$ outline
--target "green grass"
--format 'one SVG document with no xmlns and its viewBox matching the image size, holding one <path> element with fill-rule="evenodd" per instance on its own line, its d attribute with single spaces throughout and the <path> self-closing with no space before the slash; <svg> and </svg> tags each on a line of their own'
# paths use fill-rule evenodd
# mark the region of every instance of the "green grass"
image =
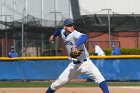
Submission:
<svg viewBox="0 0 140 93">
<path fill-rule="evenodd" d="M 1 81 L 0 83 L 0 87 L 4 87 L 2 88 L 7 87 L 47 87 L 53 82 L 45 82 L 41 81 L 37 82 L 29 82 L 23 81 L 25 82 L 17 81 Z M 66 84 L 65 83 L 64 87 L 97 87 L 98 85 L 96 83 L 92 82 L 70 82 Z M 107 82 L 109 86 L 140 86 L 140 82 Z"/>
<path fill-rule="evenodd" d="M 27 81 L 23 82 L 18 81 L 16 82 L 10 81 L 12 82 L 8 81 L 4 82 L 6 81 L 2 82 L 0 82 L 0 87 L 46 87 L 50 85 L 52 83 L 50 82 L 25 82 Z"/>
</svg>

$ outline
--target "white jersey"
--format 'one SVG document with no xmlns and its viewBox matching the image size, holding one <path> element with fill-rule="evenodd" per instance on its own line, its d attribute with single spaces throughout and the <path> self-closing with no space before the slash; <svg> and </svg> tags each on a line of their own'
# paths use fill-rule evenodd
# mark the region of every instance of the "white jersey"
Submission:
<svg viewBox="0 0 140 93">
<path fill-rule="evenodd" d="M 95 53 L 97 53 L 99 57 L 100 56 L 105 56 L 105 54 L 103 50 L 102 50 L 100 46 L 96 45 L 95 46 Z"/>
<path fill-rule="evenodd" d="M 64 42 L 64 44 L 67 50 L 67 54 L 70 59 L 70 54 L 72 46 L 75 45 L 75 44 L 77 40 L 77 38 L 78 40 L 80 36 L 83 35 L 83 34 L 75 30 L 71 33 L 66 36 L 65 34 L 65 30 L 63 29 L 62 28 L 61 35 L 61 36 Z M 86 58 L 89 57 L 88 51 L 87 50 L 84 44 L 81 45 L 77 47 L 78 50 L 82 50 L 83 51 L 81 55 L 77 58 L 77 60 L 81 60 Z"/>
<path fill-rule="evenodd" d="M 108 88 L 105 82 L 105 79 L 104 78 L 98 69 L 93 63 L 91 59 L 89 58 L 89 54 L 86 48 L 84 43 L 78 46 L 77 49 L 82 51 L 81 55 L 77 58 L 75 59 L 70 57 L 70 53 L 72 48 L 77 42 L 78 39 L 80 41 L 77 43 L 83 43 L 82 38 L 81 38 L 84 34 L 79 32 L 75 30 L 72 32 L 68 34 L 67 35 L 65 29 L 59 29 L 57 33 L 57 31 L 53 34 L 54 36 L 55 37 L 59 35 L 61 35 L 62 38 L 64 42 L 64 44 L 66 48 L 69 59 L 69 64 L 66 68 L 61 74 L 55 82 L 53 82 L 46 92 L 47 93 L 53 93 L 60 88 L 66 83 L 70 81 L 75 78 L 81 74 L 86 74 L 90 76 L 92 80 L 93 79 L 96 83 L 98 83 L 100 87 L 103 91 L 103 93 L 109 93 L 108 90 Z M 67 26 L 66 25 L 70 24 L 68 23 L 73 23 L 73 21 L 69 19 L 66 19 L 64 22 L 64 23 L 67 29 Z M 50 39 L 52 39 L 51 36 Z M 72 28 L 71 30 L 73 30 Z M 79 39 L 80 37 L 81 39 Z M 84 37 L 83 39 L 85 39 Z M 87 40 L 87 37 L 86 38 Z"/>
</svg>

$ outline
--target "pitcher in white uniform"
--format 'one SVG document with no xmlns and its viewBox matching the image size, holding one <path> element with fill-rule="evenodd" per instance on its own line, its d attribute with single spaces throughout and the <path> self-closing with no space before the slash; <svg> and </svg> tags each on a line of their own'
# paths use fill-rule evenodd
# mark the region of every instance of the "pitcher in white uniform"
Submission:
<svg viewBox="0 0 140 93">
<path fill-rule="evenodd" d="M 53 93 L 58 89 L 62 87 L 63 85 L 71 80 L 81 74 L 86 74 L 90 76 L 95 82 L 99 84 L 99 86 L 103 92 L 104 93 L 109 93 L 109 91 L 108 87 L 104 78 L 98 69 L 93 63 L 90 59 L 89 56 L 88 52 L 84 44 L 88 38 L 86 34 L 81 33 L 74 29 L 74 21 L 72 19 L 68 18 L 69 19 L 64 20 L 64 28 L 62 29 L 60 29 L 54 32 L 54 34 L 50 36 L 49 43 L 54 42 L 54 38 L 58 36 L 61 36 L 64 42 L 67 52 L 68 56 L 68 60 L 69 64 L 68 66 L 62 73 L 55 82 L 53 82 L 47 90 L 46 93 Z M 70 52 L 72 51 L 82 50 L 82 53 L 76 60 L 70 57 Z"/>
</svg>

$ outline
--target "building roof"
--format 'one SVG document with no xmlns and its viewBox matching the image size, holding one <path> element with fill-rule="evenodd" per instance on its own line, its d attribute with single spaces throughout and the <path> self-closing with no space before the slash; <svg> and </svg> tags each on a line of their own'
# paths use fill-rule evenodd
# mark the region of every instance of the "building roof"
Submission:
<svg viewBox="0 0 140 93">
<path fill-rule="evenodd" d="M 93 15 L 86 15 L 80 16 L 82 17 L 73 21 L 75 21 L 75 25 L 76 29 L 80 30 L 82 32 L 96 32 L 94 31 L 103 32 L 108 32 L 109 25 L 108 22 L 108 17 L 110 18 L 110 30 L 111 32 L 115 32 L 126 31 L 124 32 L 131 31 L 140 31 L 140 14 L 111 14 L 108 16 L 108 14 L 95 14 Z M 0 21 L 0 25 L 1 24 L 5 25 L 10 29 L 18 30 L 22 28 L 22 22 L 24 25 L 24 27 L 30 29 L 30 30 L 27 31 L 35 30 L 36 28 L 41 29 L 43 28 L 43 31 L 45 27 L 47 29 L 54 28 L 55 28 L 55 24 L 57 28 L 63 26 L 63 20 L 61 21 L 56 21 L 56 25 L 54 21 L 50 20 L 42 20 L 33 16 L 29 15 L 22 19 L 11 22 L 8 22 Z M 55 29 L 51 29 L 53 30 Z"/>
<path fill-rule="evenodd" d="M 78 29 L 84 29 L 86 31 L 93 31 L 91 32 L 97 31 L 104 32 L 108 32 L 109 24 L 108 22 L 110 21 L 110 26 L 111 32 L 122 31 L 140 31 L 140 14 L 129 14 L 131 15 L 127 14 L 109 14 L 111 15 L 105 14 L 96 14 L 94 15 L 85 15 L 81 16 L 81 18 L 76 20 L 77 25 L 76 23 L 76 25 L 80 28 Z M 108 19 L 109 17 L 110 19 L 110 20 Z"/>
</svg>

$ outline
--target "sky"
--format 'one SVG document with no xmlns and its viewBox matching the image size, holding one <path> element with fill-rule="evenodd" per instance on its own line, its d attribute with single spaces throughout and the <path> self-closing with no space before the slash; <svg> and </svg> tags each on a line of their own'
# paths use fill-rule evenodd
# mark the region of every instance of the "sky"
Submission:
<svg viewBox="0 0 140 93">
<path fill-rule="evenodd" d="M 140 0 L 85 0 L 87 1 L 83 0 L 79 0 L 81 12 L 81 15 L 86 14 L 95 13 L 99 14 L 97 13 L 107 13 L 109 12 L 105 10 L 103 11 L 100 10 L 104 9 L 111 9 L 111 11 L 112 11 L 119 14 L 132 14 L 132 13 L 136 14 L 140 14 L 140 7 L 139 3 L 140 5 Z M 88 3 L 85 3 L 86 2 Z"/>
<path fill-rule="evenodd" d="M 56 14 L 57 17 L 56 20 L 61 20 L 65 18 L 70 17 L 72 18 L 72 14 L 71 12 L 69 0 L 0 0 L 0 15 L 10 15 L 7 19 L 8 21 L 21 19 L 21 18 L 27 14 L 29 14 L 38 18 L 42 18 L 46 20 L 54 20 L 55 18 L 53 11 L 56 10 L 57 13 Z M 111 9 L 111 12 L 114 12 L 120 14 L 132 14 L 132 13 L 136 14 L 140 14 L 140 0 L 79 0 L 79 4 L 80 10 L 81 15 L 92 14 L 106 13 L 107 15 L 108 11 L 106 10 L 101 10 L 104 9 Z M 5 20 L 4 16 L 0 18 L 0 20 Z M 41 1 L 43 1 L 43 6 L 41 2 Z M 54 9 L 54 4 L 56 8 Z"/>
<path fill-rule="evenodd" d="M 9 21 L 9 18 L 11 18 L 11 20 L 16 20 L 20 19 L 24 16 L 28 14 L 34 16 L 38 18 L 42 18 L 46 20 L 54 20 L 54 11 L 58 12 L 56 13 L 57 17 L 57 20 L 62 20 L 60 19 L 65 18 L 70 16 L 69 13 L 69 5 L 68 0 L 6 0 L 0 0 L 0 15 L 10 15 L 12 16 L 12 19 L 10 16 L 8 19 Z M 41 2 L 41 1 L 43 1 L 43 6 Z M 5 20 L 3 16 L 2 19 Z M 57 3 L 54 4 L 54 1 Z M 56 8 L 54 8 L 54 6 L 55 5 Z M 63 1 L 63 6 L 62 4 Z"/>
</svg>

